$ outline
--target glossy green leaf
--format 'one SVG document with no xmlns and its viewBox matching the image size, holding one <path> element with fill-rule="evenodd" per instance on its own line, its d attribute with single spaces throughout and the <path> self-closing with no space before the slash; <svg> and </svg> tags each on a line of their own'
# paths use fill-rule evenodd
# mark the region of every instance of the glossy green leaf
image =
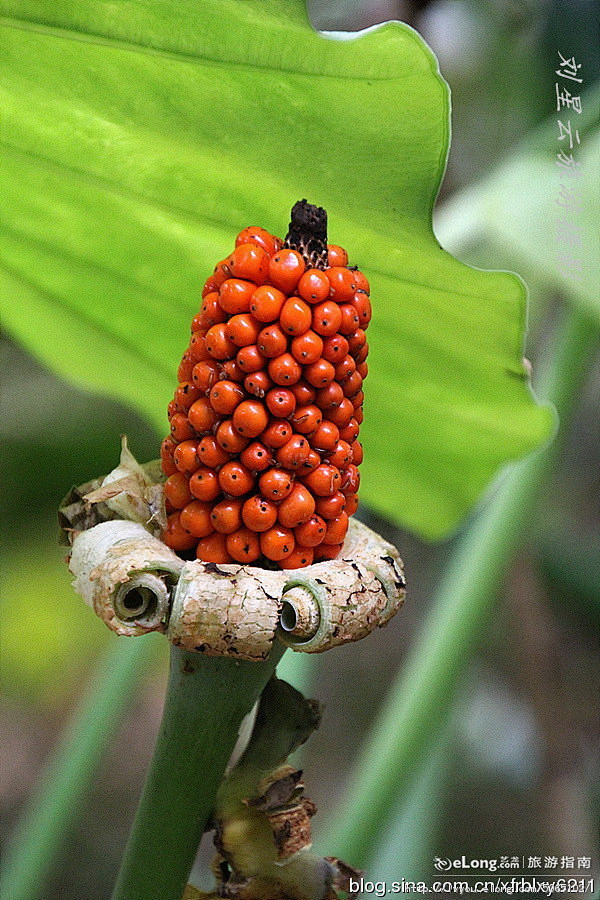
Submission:
<svg viewBox="0 0 600 900">
<path fill-rule="evenodd" d="M 332 41 L 311 30 L 301 0 L 122 0 L 117 4 L 95 0 L 5 0 L 1 88 L 4 108 L 1 249 L 5 327 L 30 350 L 63 375 L 134 404 L 165 432 L 165 411 L 204 278 L 232 246 L 235 233 L 247 224 L 260 224 L 283 235 L 292 203 L 303 197 L 328 208 L 331 240 L 346 246 L 371 280 L 374 308 L 364 434 L 365 456 L 362 496 L 376 509 L 431 539 L 447 533 L 470 508 L 500 465 L 535 448 L 550 433 L 551 412 L 535 406 L 522 362 L 525 316 L 525 288 L 514 275 L 469 269 L 440 248 L 431 229 L 431 212 L 445 164 L 449 134 L 448 93 L 433 56 L 414 31 L 391 23 L 352 41 Z"/>
</svg>

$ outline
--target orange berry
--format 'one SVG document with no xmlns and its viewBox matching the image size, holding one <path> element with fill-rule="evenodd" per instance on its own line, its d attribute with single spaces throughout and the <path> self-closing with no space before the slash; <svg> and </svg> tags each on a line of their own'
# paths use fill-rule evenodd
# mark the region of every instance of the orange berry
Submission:
<svg viewBox="0 0 600 900">
<path fill-rule="evenodd" d="M 336 334 L 339 330 L 342 320 L 342 316 L 338 304 L 331 300 L 328 300 L 313 307 L 312 325 L 312 329 L 319 334 L 323 336 L 331 336 Z"/>
<path fill-rule="evenodd" d="M 277 464 L 283 468 L 294 470 L 299 469 L 308 458 L 310 451 L 310 447 L 307 438 L 299 434 L 295 434 L 281 447 L 277 450 L 276 457 Z"/>
<path fill-rule="evenodd" d="M 327 418 L 339 427 L 340 431 L 348 425 L 353 417 L 355 412 L 351 401 L 346 398 L 345 397 L 335 409 L 328 410 Z"/>
<path fill-rule="evenodd" d="M 304 365 L 310 364 L 315 362 L 320 358 L 323 348 L 323 341 L 321 337 L 313 331 L 309 329 L 302 334 L 293 338 L 291 345 L 291 353 L 298 362 Z"/>
<path fill-rule="evenodd" d="M 260 352 L 256 344 L 252 344 L 244 347 L 238 351 L 236 358 L 237 364 L 242 373 L 248 374 L 263 370 L 266 363 L 266 359 Z"/>
<path fill-rule="evenodd" d="M 265 397 L 266 394 L 272 386 L 272 382 L 266 371 L 257 371 L 246 375 L 244 382 L 244 386 L 247 392 L 261 399 Z"/>
<path fill-rule="evenodd" d="M 299 364 L 290 353 L 284 353 L 270 360 L 268 364 L 268 371 L 270 376 L 275 383 L 284 386 L 289 386 L 294 384 L 300 379 L 302 372 L 301 366 Z"/>
<path fill-rule="evenodd" d="M 231 359 L 224 361 L 221 365 L 220 379 L 234 381 L 239 383 L 244 382 L 245 374 L 238 365 L 236 359 Z"/>
<path fill-rule="evenodd" d="M 369 298 L 365 293 L 359 292 L 354 295 L 351 301 L 352 306 L 355 308 L 359 320 L 359 324 L 363 329 L 367 328 L 372 316 L 372 310 Z"/>
<path fill-rule="evenodd" d="M 250 242 L 243 244 L 238 244 L 232 254 L 228 257 L 227 265 L 234 277 L 251 281 L 258 285 L 264 284 L 268 280 L 269 262 L 269 255 L 266 250 L 254 243 Z"/>
<path fill-rule="evenodd" d="M 279 317 L 282 308 L 286 300 L 285 294 L 281 291 L 269 285 L 262 285 L 253 292 L 250 303 L 250 310 L 257 320 L 261 322 L 269 322 L 276 321 Z"/>
<path fill-rule="evenodd" d="M 304 375 L 307 381 L 315 387 L 319 389 L 324 387 L 334 380 L 335 374 L 335 369 L 333 364 L 320 357 L 318 360 L 304 367 Z"/>
<path fill-rule="evenodd" d="M 289 472 L 282 469 L 272 468 L 262 474 L 259 478 L 259 488 L 261 493 L 265 498 L 276 501 L 281 501 L 290 494 L 293 484 L 293 479 Z"/>
<path fill-rule="evenodd" d="M 329 384 L 317 391 L 314 404 L 324 411 L 332 409 L 340 404 L 344 397 L 344 392 L 342 386 L 336 381 L 331 381 Z"/>
<path fill-rule="evenodd" d="M 189 357 L 193 364 L 210 358 L 210 354 L 206 346 L 206 336 L 208 332 L 203 329 L 199 329 L 192 334 L 188 350 Z"/>
<path fill-rule="evenodd" d="M 211 533 L 214 529 L 210 516 L 211 514 L 211 504 L 198 500 L 193 500 L 185 506 L 180 515 L 180 523 L 182 528 L 197 538 L 201 538 Z"/>
<path fill-rule="evenodd" d="M 314 557 L 314 550 L 308 547 L 296 546 L 293 552 L 282 560 L 280 560 L 280 565 L 282 569 L 293 569 L 306 567 L 312 564 Z"/>
<path fill-rule="evenodd" d="M 188 349 L 184 353 L 177 372 L 177 376 L 178 382 L 189 381 L 192 375 L 193 368 L 195 364 Z"/>
<path fill-rule="evenodd" d="M 358 496 L 357 494 L 349 494 L 346 498 L 346 511 L 349 516 L 353 515 L 356 511 L 358 507 L 359 503 Z"/>
<path fill-rule="evenodd" d="M 348 443 L 352 443 L 357 437 L 359 433 L 359 426 L 354 416 L 350 421 L 347 426 L 340 428 L 340 438 L 348 442 Z"/>
<path fill-rule="evenodd" d="M 299 483 L 295 483 L 290 493 L 287 498 L 283 499 L 279 505 L 277 516 L 280 523 L 287 528 L 293 528 L 307 521 L 315 513 L 315 499 L 309 490 Z"/>
<path fill-rule="evenodd" d="M 214 469 L 203 466 L 195 471 L 189 478 L 189 490 L 194 498 L 203 501 L 213 501 L 220 495 L 221 491 L 218 476 Z"/>
<path fill-rule="evenodd" d="M 219 304 L 225 311 L 231 315 L 250 312 L 250 303 L 251 297 L 256 287 L 254 283 L 236 278 L 231 278 L 223 282 L 219 290 Z"/>
<path fill-rule="evenodd" d="M 366 361 L 368 355 L 369 349 L 368 343 L 366 341 L 364 345 L 354 356 L 357 366 L 361 364 Z"/>
<path fill-rule="evenodd" d="M 230 341 L 238 347 L 245 347 L 256 343 L 261 326 L 260 324 L 251 313 L 243 313 L 232 316 L 227 323 L 226 335 Z"/>
<path fill-rule="evenodd" d="M 233 425 L 236 431 L 244 437 L 249 438 L 257 437 L 266 427 L 269 421 L 269 417 L 264 405 L 260 400 L 245 400 L 238 405 L 233 414 Z"/>
<path fill-rule="evenodd" d="M 363 448 L 361 443 L 355 440 L 350 446 L 352 451 L 352 456 L 351 460 L 354 465 L 358 466 L 363 460 Z"/>
<path fill-rule="evenodd" d="M 314 471 L 321 463 L 321 458 L 318 452 L 312 449 L 311 449 L 307 458 L 299 469 L 299 475 L 302 476 Z"/>
<path fill-rule="evenodd" d="M 183 473 L 178 471 L 170 476 L 164 484 L 164 491 L 165 499 L 169 501 L 174 509 L 182 509 L 192 500 L 192 496 L 190 492 L 189 482 L 187 476 Z"/>
<path fill-rule="evenodd" d="M 269 359 L 277 357 L 284 353 L 287 349 L 287 338 L 281 328 L 278 324 L 271 324 L 264 327 L 259 334 L 256 343 L 261 354 Z"/>
<path fill-rule="evenodd" d="M 345 397 L 352 400 L 357 395 L 361 392 L 363 380 L 360 374 L 356 370 L 348 376 L 342 383 L 343 390 Z"/>
<path fill-rule="evenodd" d="M 227 313 L 219 303 L 219 293 L 216 291 L 206 295 L 203 300 L 200 309 L 199 318 L 196 316 L 192 323 L 192 331 L 196 330 L 196 328 L 209 328 L 213 325 L 226 321 L 227 317 Z M 194 325 L 197 319 L 199 319 L 195 329 Z"/>
<path fill-rule="evenodd" d="M 356 370 L 356 363 L 353 357 L 349 354 L 335 366 L 335 376 L 338 381 L 342 381 Z"/>
<path fill-rule="evenodd" d="M 254 487 L 254 477 L 251 471 L 239 461 L 235 460 L 231 460 L 223 465 L 219 471 L 218 476 L 219 484 L 224 493 L 236 497 L 240 497 L 249 492 Z"/>
<path fill-rule="evenodd" d="M 226 564 L 234 561 L 227 550 L 226 539 L 226 535 L 216 531 L 211 534 L 203 538 L 198 542 L 196 552 L 197 558 L 204 562 L 210 562 L 218 564 Z"/>
<path fill-rule="evenodd" d="M 272 528 L 260 534 L 260 547 L 263 554 L 269 559 L 273 561 L 281 561 L 290 555 L 293 551 L 295 547 L 295 541 L 293 533 L 290 529 L 278 524 Z"/>
<path fill-rule="evenodd" d="M 297 251 L 290 249 L 282 249 L 272 256 L 269 265 L 269 283 L 278 288 L 288 295 L 293 292 L 306 268 L 305 263 L 301 255 Z"/>
<path fill-rule="evenodd" d="M 311 438 L 311 444 L 314 449 L 323 453 L 328 451 L 332 452 L 339 440 L 339 430 L 336 425 L 326 420 L 319 425 L 314 432 Z"/>
<path fill-rule="evenodd" d="M 339 440 L 333 450 L 328 455 L 328 462 L 339 469 L 343 468 L 351 462 L 352 458 L 352 449 L 350 444 L 343 440 Z"/>
<path fill-rule="evenodd" d="M 309 488 L 312 493 L 322 497 L 332 496 L 336 491 L 341 490 L 341 478 L 340 471 L 334 466 L 326 463 L 322 463 L 313 471 L 303 477 L 304 484 Z"/>
<path fill-rule="evenodd" d="M 177 470 L 186 474 L 190 474 L 198 468 L 197 447 L 197 442 L 194 440 L 185 440 L 178 445 L 175 450 L 173 456 Z"/>
<path fill-rule="evenodd" d="M 340 490 L 344 495 L 357 493 L 360 485 L 360 473 L 356 465 L 350 463 L 341 470 L 341 479 Z"/>
<path fill-rule="evenodd" d="M 210 433 L 218 420 L 217 415 L 208 397 L 202 397 L 195 401 L 188 413 L 189 422 L 199 435 Z"/>
<path fill-rule="evenodd" d="M 257 534 L 245 526 L 226 536 L 226 546 L 229 553 L 236 562 L 249 564 L 258 559 L 261 554 L 261 550 L 259 538 Z"/>
<path fill-rule="evenodd" d="M 306 271 L 299 280 L 297 290 L 300 297 L 310 304 L 316 304 L 324 301 L 329 298 L 330 288 L 330 284 L 326 274 L 320 270 L 312 268 Z"/>
<path fill-rule="evenodd" d="M 358 313 L 355 307 L 350 303 L 343 303 L 338 307 L 342 316 L 342 320 L 339 328 L 339 332 L 344 335 L 353 334 L 360 325 L 360 321 Z"/>
<path fill-rule="evenodd" d="M 331 267 L 347 266 L 348 262 L 348 254 L 341 246 L 332 244 L 327 244 L 328 256 L 328 265 Z"/>
<path fill-rule="evenodd" d="M 254 244 L 260 247 L 270 255 L 278 251 L 282 247 L 282 243 L 280 239 L 274 236 L 265 229 L 258 226 L 250 226 L 243 229 L 238 235 L 235 242 L 236 247 L 242 244 Z"/>
<path fill-rule="evenodd" d="M 311 404 L 314 400 L 316 395 L 316 390 L 304 380 L 301 380 L 290 386 L 290 390 L 294 395 L 299 406 Z"/>
<path fill-rule="evenodd" d="M 364 380 L 368 374 L 368 365 L 366 361 L 358 364 L 356 369 Z"/>
<path fill-rule="evenodd" d="M 233 532 L 242 526 L 242 518 L 241 513 L 243 505 L 243 501 L 238 498 L 226 498 L 213 506 L 210 516 L 212 524 L 215 530 L 223 534 L 228 534 Z"/>
<path fill-rule="evenodd" d="M 214 435 L 209 435 L 201 438 L 197 447 L 197 457 L 201 464 L 207 467 L 214 469 L 218 468 L 230 459 L 230 455 L 218 444 Z"/>
<path fill-rule="evenodd" d="M 326 531 L 326 521 L 315 513 L 305 522 L 297 526 L 294 530 L 295 541 L 303 547 L 314 547 L 321 543 L 324 539 Z"/>
<path fill-rule="evenodd" d="M 206 334 L 205 343 L 207 351 L 214 359 L 225 360 L 235 356 L 237 349 L 233 343 L 227 336 L 227 323 L 220 323 L 211 327 Z"/>
<path fill-rule="evenodd" d="M 241 435 L 234 427 L 231 419 L 226 419 L 221 422 L 218 427 L 216 433 L 216 438 L 217 442 L 221 448 L 229 453 L 239 453 L 248 445 L 249 441 Z"/>
<path fill-rule="evenodd" d="M 273 418 L 261 434 L 261 440 L 266 446 L 272 449 L 277 449 L 283 446 L 290 438 L 292 434 L 292 427 L 289 422 L 279 418 Z"/>
<path fill-rule="evenodd" d="M 362 292 L 369 296 L 370 293 L 370 285 L 368 280 L 366 276 L 361 271 L 357 270 L 354 273 L 357 286 L 357 291 Z"/>
<path fill-rule="evenodd" d="M 358 353 L 363 349 L 366 344 L 366 335 L 364 329 L 358 327 L 354 333 L 347 336 L 347 339 L 349 347 L 349 351 L 355 359 Z"/>
<path fill-rule="evenodd" d="M 213 292 L 218 292 L 220 286 L 228 275 L 224 272 L 212 275 L 206 280 L 202 292 L 202 298 Z"/>
<path fill-rule="evenodd" d="M 161 467 L 164 474 L 170 476 L 174 474 L 178 471 L 173 456 L 177 443 L 169 436 L 162 441 L 160 450 L 161 462 Z"/>
<path fill-rule="evenodd" d="M 262 472 L 274 463 L 269 449 L 262 442 L 254 441 L 240 453 L 240 461 L 249 469 L 253 472 Z"/>
<path fill-rule="evenodd" d="M 173 550 L 179 552 L 192 549 L 196 545 L 197 539 L 191 533 L 183 528 L 180 521 L 180 511 L 168 515 L 166 528 L 162 535 L 163 542 Z"/>
<path fill-rule="evenodd" d="M 322 356 L 328 361 L 336 365 L 349 353 L 349 345 L 347 339 L 342 335 L 338 333 L 324 338 Z"/>
<path fill-rule="evenodd" d="M 192 381 L 201 393 L 206 394 L 210 389 L 214 383 L 218 380 L 221 367 L 219 363 L 213 360 L 206 360 L 196 364 L 193 368 L 192 373 Z"/>
<path fill-rule="evenodd" d="M 265 531 L 272 527 L 277 520 L 277 506 L 271 501 L 264 498 L 259 495 L 255 495 L 245 501 L 242 508 L 242 519 L 247 528 L 255 532 L 260 532 Z"/>
<path fill-rule="evenodd" d="M 291 420 L 291 423 L 295 431 L 301 434 L 310 434 L 315 431 L 321 423 L 323 418 L 321 410 L 315 405 L 311 405 L 297 406 Z"/>
<path fill-rule="evenodd" d="M 295 336 L 304 334 L 310 327 L 312 319 L 312 312 L 310 306 L 298 297 L 293 296 L 286 300 L 282 308 L 279 320 L 284 333 Z"/>
<path fill-rule="evenodd" d="M 286 388 L 278 387 L 268 391 L 265 398 L 265 402 L 271 414 L 277 417 L 286 418 L 292 414 L 296 406 L 296 399 L 292 391 Z"/>
<path fill-rule="evenodd" d="M 226 380 L 222 380 L 214 384 L 210 391 L 209 398 L 210 404 L 213 410 L 218 414 L 227 416 L 232 414 L 236 408 L 241 402 L 245 395 L 243 390 L 237 382 Z"/>
<path fill-rule="evenodd" d="M 362 424 L 364 417 L 364 415 L 362 407 L 358 407 L 354 409 L 354 417 L 358 425 Z"/>
<path fill-rule="evenodd" d="M 343 511 L 338 517 L 331 519 L 327 522 L 327 528 L 324 540 L 324 543 L 329 544 L 341 544 L 345 539 L 348 527 L 348 515 Z"/>
<path fill-rule="evenodd" d="M 330 298 L 339 303 L 343 303 L 352 299 L 357 290 L 357 286 L 354 272 L 344 266 L 334 266 L 327 269 L 327 274 L 330 284 Z"/>
<path fill-rule="evenodd" d="M 316 548 L 314 557 L 315 561 L 330 560 L 337 558 L 342 549 L 343 544 L 330 544 L 322 543 Z"/>
<path fill-rule="evenodd" d="M 183 442 L 194 438 L 195 434 L 194 430 L 185 413 L 177 412 L 170 417 L 170 429 L 173 439 L 177 442 Z"/>
</svg>

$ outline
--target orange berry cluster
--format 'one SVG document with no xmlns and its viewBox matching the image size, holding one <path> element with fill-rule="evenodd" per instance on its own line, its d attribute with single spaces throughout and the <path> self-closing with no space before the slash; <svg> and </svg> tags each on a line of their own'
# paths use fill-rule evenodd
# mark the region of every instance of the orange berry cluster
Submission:
<svg viewBox="0 0 600 900">
<path fill-rule="evenodd" d="M 205 284 L 200 312 L 192 320 L 192 334 L 178 371 L 179 384 L 168 410 L 171 433 L 160 447 L 169 522 L 162 538 L 172 549 L 207 562 L 273 564 L 292 569 L 337 556 L 345 538 L 349 517 L 356 509 L 362 448 L 357 439 L 363 415 L 362 383 L 367 374 L 365 330 L 371 317 L 368 280 L 362 273 L 347 266 L 347 253 L 339 246 L 327 245 L 327 268 L 310 268 L 310 260 L 260 227 L 248 227 L 237 236 L 234 253 L 219 263 Z"/>
</svg>

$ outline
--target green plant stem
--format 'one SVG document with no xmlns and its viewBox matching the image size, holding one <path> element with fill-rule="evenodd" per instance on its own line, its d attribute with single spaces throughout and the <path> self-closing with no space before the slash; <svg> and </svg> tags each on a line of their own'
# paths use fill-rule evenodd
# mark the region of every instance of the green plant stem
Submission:
<svg viewBox="0 0 600 900">
<path fill-rule="evenodd" d="M 45 879 L 78 812 L 108 741 L 120 723 L 121 713 L 135 686 L 139 685 L 138 671 L 147 671 L 149 658 L 156 654 L 159 637 L 111 640 L 107 654 L 95 671 L 90 688 L 46 771 L 44 779 L 31 801 L 3 862 L 3 872 L 0 881 L 0 895 L 7 900 L 35 900 L 45 894 Z"/>
<path fill-rule="evenodd" d="M 364 866 L 396 802 L 409 788 L 418 766 L 444 722 L 457 685 L 481 633 L 481 629 L 533 511 L 535 498 L 559 450 L 556 440 L 545 449 L 512 466 L 462 538 L 440 584 L 420 636 L 384 704 L 345 795 L 349 799 L 333 818 L 327 834 L 319 840 L 319 846 L 355 865 Z M 598 338 L 596 322 L 578 309 L 568 309 L 541 366 L 537 392 L 555 405 L 560 418 L 562 434 L 574 408 Z"/>
<path fill-rule="evenodd" d="M 258 662 L 212 657 L 172 648 L 170 674 L 162 722 L 150 768 L 112 900 L 181 900 L 200 840 L 212 811 L 215 797 L 237 738 L 241 721 L 252 708 L 272 674 L 285 648 L 278 643 L 267 661 Z"/>
</svg>

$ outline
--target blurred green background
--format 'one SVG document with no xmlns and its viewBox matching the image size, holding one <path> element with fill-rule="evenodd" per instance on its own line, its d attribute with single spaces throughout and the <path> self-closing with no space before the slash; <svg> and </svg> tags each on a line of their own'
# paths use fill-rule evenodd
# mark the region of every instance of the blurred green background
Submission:
<svg viewBox="0 0 600 900">
<path fill-rule="evenodd" d="M 513 569 L 499 589 L 493 616 L 483 629 L 448 726 L 424 767 L 407 805 L 389 827 L 379 857 L 380 877 L 433 877 L 432 856 L 566 855 L 598 857 L 598 699 L 600 692 L 597 633 L 600 616 L 600 466 L 600 368 L 597 364 L 581 397 L 556 471 L 551 475 Z M 160 438 L 139 416 L 119 404 L 86 394 L 57 379 L 9 339 L 2 343 L 3 563 L 2 673 L 4 688 L 1 741 L 5 754 L 2 805 L 5 830 L 10 833 L 102 651 L 114 639 L 73 593 L 56 538 L 56 508 L 67 489 L 113 468 L 123 431 L 139 460 L 155 458 Z M 453 95 L 453 144 L 441 194 L 438 235 L 443 245 L 464 261 L 485 268 L 515 269 L 525 278 L 532 292 L 527 356 L 534 362 L 547 344 L 561 303 L 579 299 L 580 287 L 561 278 L 532 247 L 513 241 L 514 231 L 527 230 L 527 182 L 497 210 L 468 200 L 474 185 L 481 192 L 515 156 L 555 109 L 554 76 L 559 50 L 580 60 L 587 90 L 600 75 L 600 6 L 596 2 L 435 0 L 431 2 L 312 2 L 309 6 L 314 26 L 329 31 L 353 31 L 390 18 L 400 18 L 415 27 L 436 53 Z M 425 620 L 431 593 L 454 549 L 456 539 L 428 545 L 362 509 L 362 518 L 397 545 L 405 561 L 410 587 L 407 605 L 385 630 L 364 642 L 319 658 L 287 662 L 290 675 L 327 705 L 323 724 L 302 755 L 309 794 L 323 810 L 331 809 L 344 792 L 357 750 L 389 685 Z M 109 897 L 159 721 L 165 677 L 166 647 L 157 640 L 154 667 L 146 673 L 106 757 L 44 895 L 47 900 Z M 203 846 L 197 867 L 200 873 L 211 849 Z"/>
</svg>

